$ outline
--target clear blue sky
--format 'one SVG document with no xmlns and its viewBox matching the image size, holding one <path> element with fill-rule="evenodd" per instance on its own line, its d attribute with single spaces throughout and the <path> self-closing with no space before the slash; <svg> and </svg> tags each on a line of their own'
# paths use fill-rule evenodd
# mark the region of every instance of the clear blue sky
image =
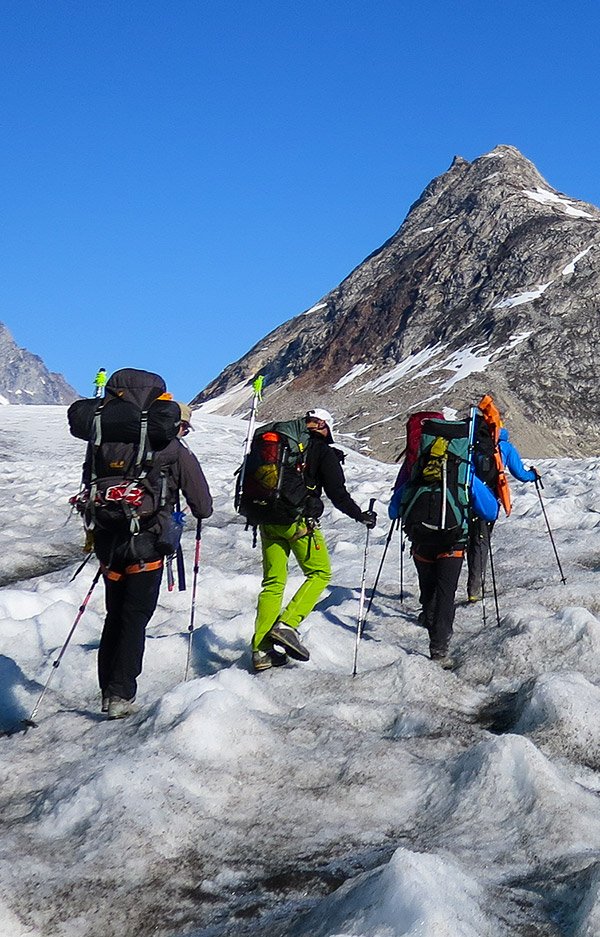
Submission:
<svg viewBox="0 0 600 937">
<path fill-rule="evenodd" d="M 600 98 L 598 59 L 600 5 L 593 0 L 486 0 L 360 0 L 1 0 L 0 5 L 0 176 L 1 182 L 0 317 L 17 340 L 86 395 L 97 367 L 147 367 L 161 372 L 177 397 L 188 399 L 274 327 L 313 304 L 399 227 L 408 209 L 431 178 L 447 169 L 455 153 L 471 160 L 501 143 L 516 145 L 557 189 L 600 205 L 598 102 Z"/>
</svg>

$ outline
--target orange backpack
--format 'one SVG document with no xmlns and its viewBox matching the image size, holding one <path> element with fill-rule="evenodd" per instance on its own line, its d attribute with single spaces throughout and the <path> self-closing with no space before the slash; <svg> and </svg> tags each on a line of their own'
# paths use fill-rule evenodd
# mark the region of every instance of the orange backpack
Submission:
<svg viewBox="0 0 600 937">
<path fill-rule="evenodd" d="M 505 511 L 506 515 L 510 515 L 512 508 L 512 502 L 510 489 L 498 443 L 502 422 L 500 414 L 491 395 L 484 395 L 477 406 L 489 428 L 494 444 L 494 458 L 497 471 L 496 494 Z"/>
</svg>

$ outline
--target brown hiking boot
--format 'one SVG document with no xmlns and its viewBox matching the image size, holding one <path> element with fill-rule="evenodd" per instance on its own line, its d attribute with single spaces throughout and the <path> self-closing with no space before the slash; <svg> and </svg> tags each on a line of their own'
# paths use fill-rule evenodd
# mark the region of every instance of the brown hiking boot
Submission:
<svg viewBox="0 0 600 937">
<path fill-rule="evenodd" d="M 279 621 L 272 627 L 267 636 L 273 643 L 284 647 L 285 651 L 293 658 L 304 662 L 309 660 L 310 654 L 308 650 L 300 641 L 296 629 Z"/>
</svg>

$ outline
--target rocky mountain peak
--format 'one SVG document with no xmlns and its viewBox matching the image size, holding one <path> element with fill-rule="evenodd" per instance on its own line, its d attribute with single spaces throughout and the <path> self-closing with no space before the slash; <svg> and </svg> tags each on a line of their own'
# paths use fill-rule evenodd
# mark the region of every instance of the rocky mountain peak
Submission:
<svg viewBox="0 0 600 937">
<path fill-rule="evenodd" d="M 448 170 L 433 180 L 411 207 L 400 229 L 312 308 L 274 330 L 195 398 L 193 404 L 228 413 L 246 412 L 251 395 L 249 381 L 258 372 L 265 373 L 269 388 L 262 413 L 265 420 L 303 411 L 317 400 L 336 414 L 341 431 L 362 448 L 392 461 L 403 447 L 406 413 L 416 409 L 445 406 L 462 412 L 485 392 L 493 392 L 510 411 L 513 437 L 529 455 L 593 452 L 600 441 L 597 419 L 597 345 L 600 280 L 600 209 L 561 194 L 546 182 L 533 164 L 512 146 L 501 145 L 471 162 L 456 156 Z"/>
<path fill-rule="evenodd" d="M 62 375 L 49 371 L 40 357 L 22 348 L 18 347 L 13 337 L 4 324 L 0 323 L 0 404 L 68 404 L 80 395 L 67 383 Z"/>
</svg>

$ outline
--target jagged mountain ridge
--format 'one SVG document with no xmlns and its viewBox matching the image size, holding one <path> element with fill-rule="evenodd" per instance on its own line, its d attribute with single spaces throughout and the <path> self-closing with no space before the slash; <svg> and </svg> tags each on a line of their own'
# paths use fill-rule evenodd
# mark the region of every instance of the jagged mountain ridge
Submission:
<svg viewBox="0 0 600 937">
<path fill-rule="evenodd" d="M 80 395 L 68 384 L 62 375 L 49 371 L 40 357 L 17 345 L 10 332 L 3 323 L 0 323 L 0 404 L 69 404 Z"/>
<path fill-rule="evenodd" d="M 527 455 L 592 454 L 600 442 L 598 419 L 598 299 L 600 291 L 600 209 L 565 196 L 549 186 L 532 163 L 513 147 L 500 146 L 470 163 L 457 156 L 448 171 L 432 181 L 412 207 L 399 230 L 311 309 L 276 328 L 238 361 L 229 366 L 191 402 L 221 413 L 245 413 L 251 397 L 249 382 L 256 373 L 265 373 L 268 389 L 260 414 L 263 419 L 283 417 L 317 403 L 334 411 L 340 432 L 353 434 L 357 444 L 392 462 L 403 447 L 405 415 L 413 409 L 448 406 L 461 412 L 490 390 L 509 413 L 512 437 Z"/>
</svg>

